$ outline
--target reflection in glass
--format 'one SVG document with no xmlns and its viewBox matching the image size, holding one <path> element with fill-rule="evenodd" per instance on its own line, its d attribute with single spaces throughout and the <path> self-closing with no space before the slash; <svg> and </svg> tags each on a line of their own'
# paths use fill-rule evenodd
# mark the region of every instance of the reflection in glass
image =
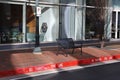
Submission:
<svg viewBox="0 0 120 80">
<path fill-rule="evenodd" d="M 111 37 L 114 38 L 115 38 L 116 25 L 116 12 L 113 12 L 112 15 L 112 27 L 111 31 L 112 29 L 111 33 Z"/>
<path fill-rule="evenodd" d="M 22 30 L 22 5 L 8 4 L 6 4 L 0 3 L 0 12 L 1 10 L 0 15 L 0 43 L 5 43 L 3 44 L 8 43 L 21 43 L 22 41 L 22 35 L 23 37 Z"/>
</svg>

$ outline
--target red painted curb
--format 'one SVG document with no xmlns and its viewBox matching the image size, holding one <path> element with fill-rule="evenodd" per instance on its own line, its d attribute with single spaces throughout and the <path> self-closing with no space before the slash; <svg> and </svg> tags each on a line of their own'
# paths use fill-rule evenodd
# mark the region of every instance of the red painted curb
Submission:
<svg viewBox="0 0 120 80">
<path fill-rule="evenodd" d="M 28 73 L 33 72 L 43 71 L 53 69 L 65 68 L 66 67 L 74 66 L 86 64 L 91 64 L 97 62 L 101 62 L 109 60 L 118 59 L 120 59 L 120 53 L 119 55 L 109 56 L 104 56 L 96 58 L 92 58 L 79 60 L 69 61 L 58 63 L 52 64 L 48 64 L 35 66 L 31 66 L 23 68 L 19 68 L 12 70 L 4 71 L 0 71 L 0 77 L 12 76 L 15 75 Z"/>
</svg>

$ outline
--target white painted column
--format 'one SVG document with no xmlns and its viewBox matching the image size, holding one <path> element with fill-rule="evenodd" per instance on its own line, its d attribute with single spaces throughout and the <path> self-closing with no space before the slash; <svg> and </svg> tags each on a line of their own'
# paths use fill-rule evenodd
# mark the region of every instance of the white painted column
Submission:
<svg viewBox="0 0 120 80">
<path fill-rule="evenodd" d="M 26 42 L 26 3 L 24 3 L 23 6 L 23 11 L 22 15 L 23 13 L 23 17 L 22 20 L 23 18 L 22 23 L 23 23 L 22 26 L 23 40 L 23 43 Z"/>
<path fill-rule="evenodd" d="M 85 15 L 86 17 L 85 13 L 86 9 L 85 7 L 81 7 L 81 5 L 83 6 L 87 5 L 86 4 L 86 0 L 77 0 L 77 5 L 80 5 L 80 6 L 77 7 L 76 11 L 76 15 L 75 28 L 75 39 L 77 40 L 81 40 L 79 39 L 84 40 L 85 38 Z"/>
<path fill-rule="evenodd" d="M 118 11 L 116 11 L 116 18 L 115 29 L 115 39 L 117 39 L 117 38 L 118 34 L 117 36 L 118 30 Z"/>
<path fill-rule="evenodd" d="M 82 22 L 83 20 L 82 31 L 82 38 L 84 41 L 85 37 L 85 33 L 86 21 L 86 9 L 87 8 L 83 7 L 83 17 Z M 85 1 L 83 3 L 85 7 L 86 5 L 86 0 L 82 0 Z"/>
</svg>

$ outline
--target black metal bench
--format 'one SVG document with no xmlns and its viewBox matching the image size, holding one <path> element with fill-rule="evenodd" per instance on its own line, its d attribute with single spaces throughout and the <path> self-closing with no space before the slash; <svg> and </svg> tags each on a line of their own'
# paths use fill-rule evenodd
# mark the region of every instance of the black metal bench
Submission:
<svg viewBox="0 0 120 80">
<path fill-rule="evenodd" d="M 74 53 L 74 49 L 77 48 L 81 48 L 81 55 L 82 53 L 82 42 L 79 44 L 75 44 L 72 38 L 64 38 L 60 39 L 56 39 L 58 46 L 58 50 L 57 54 L 58 54 L 60 50 L 64 49 L 64 50 L 66 54 L 66 57 L 69 52 L 65 49 L 72 49 L 72 55 Z"/>
</svg>

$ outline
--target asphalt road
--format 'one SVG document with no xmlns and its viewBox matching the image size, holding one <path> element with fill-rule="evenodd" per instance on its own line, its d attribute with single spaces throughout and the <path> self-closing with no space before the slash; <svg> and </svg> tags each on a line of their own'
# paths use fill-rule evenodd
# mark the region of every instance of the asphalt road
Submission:
<svg viewBox="0 0 120 80">
<path fill-rule="evenodd" d="M 85 68 L 81 69 L 66 71 L 52 74 L 39 76 L 22 79 L 18 79 L 21 80 L 120 80 L 120 63 L 113 63 L 111 64 L 103 65 L 92 67 Z"/>
</svg>

